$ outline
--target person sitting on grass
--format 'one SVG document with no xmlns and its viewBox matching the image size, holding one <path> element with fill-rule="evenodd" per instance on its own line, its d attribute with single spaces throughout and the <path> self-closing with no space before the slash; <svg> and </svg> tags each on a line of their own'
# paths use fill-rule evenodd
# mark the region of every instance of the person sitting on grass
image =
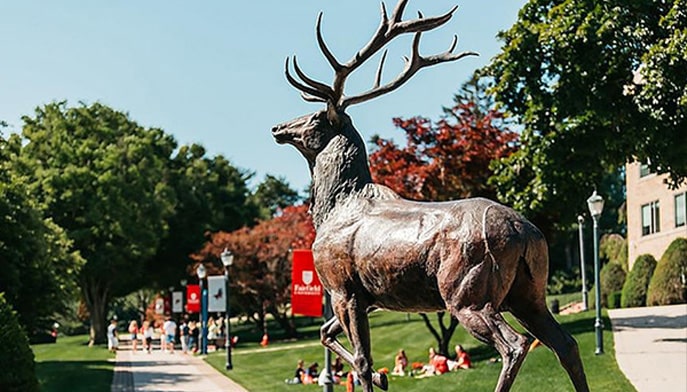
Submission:
<svg viewBox="0 0 687 392">
<path fill-rule="evenodd" d="M 311 384 L 315 383 L 318 377 L 318 366 L 319 366 L 317 362 L 313 362 L 305 371 L 305 373 L 303 377 L 303 384 Z"/>
<path fill-rule="evenodd" d="M 468 353 L 464 350 L 462 346 L 458 344 L 455 347 L 456 357 L 455 361 L 448 361 L 449 366 L 449 370 L 452 371 L 460 369 L 468 369 L 472 367 L 471 361 Z"/>
<path fill-rule="evenodd" d="M 391 374 L 399 376 L 405 376 L 405 369 L 408 364 L 408 359 L 403 349 L 400 349 L 395 357 L 395 364 L 393 370 Z"/>
<path fill-rule="evenodd" d="M 434 348 L 429 348 L 429 364 L 423 368 L 423 373 L 418 377 L 420 378 L 443 374 L 449 372 L 448 363 L 448 359 L 444 356 L 437 353 Z"/>
<path fill-rule="evenodd" d="M 303 383 L 304 375 L 305 377 L 304 361 L 300 358 L 297 363 L 297 367 L 295 371 L 294 376 L 292 379 L 287 379 L 286 378 L 285 383 L 290 384 L 299 384 Z"/>
</svg>

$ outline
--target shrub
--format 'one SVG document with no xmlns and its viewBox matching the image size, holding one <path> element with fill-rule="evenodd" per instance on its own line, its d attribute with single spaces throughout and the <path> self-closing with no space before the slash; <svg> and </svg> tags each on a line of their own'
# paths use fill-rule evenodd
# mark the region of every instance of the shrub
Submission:
<svg viewBox="0 0 687 392">
<path fill-rule="evenodd" d="M 599 247 L 600 257 L 610 262 L 618 263 L 622 267 L 624 271 L 628 272 L 628 249 L 627 240 L 619 234 L 606 234 L 600 240 Z"/>
<path fill-rule="evenodd" d="M 657 264 L 655 271 L 648 288 L 647 297 L 647 305 L 651 306 L 658 305 L 665 305 L 683 303 L 687 302 L 687 282 L 685 282 L 687 273 L 687 238 L 678 238 L 672 242 Z"/>
<path fill-rule="evenodd" d="M 552 295 L 564 294 L 581 291 L 581 278 L 578 270 L 571 271 L 563 270 L 556 270 L 550 275 L 547 287 L 547 294 Z"/>
<path fill-rule="evenodd" d="M 655 258 L 649 254 L 645 254 L 639 256 L 633 265 L 632 269 L 628 275 L 622 290 L 621 306 L 624 308 L 629 307 L 640 307 L 646 305 L 647 294 L 647 290 L 657 264 Z"/>
<path fill-rule="evenodd" d="M 616 291 L 609 293 L 607 300 L 607 305 L 608 309 L 617 309 L 621 307 L 621 302 L 622 292 L 620 291 Z"/>
<path fill-rule="evenodd" d="M 622 291 L 626 276 L 626 274 L 623 268 L 620 264 L 614 262 L 610 262 L 603 266 L 600 272 L 601 306 L 608 307 L 608 302 L 607 300 L 610 293 Z"/>
<path fill-rule="evenodd" d="M 32 351 L 26 334 L 20 325 L 16 314 L 4 298 L 4 293 L 0 293 L 0 327 L 0 361 L 0 391 L 9 392 L 29 392 L 38 391 L 39 387 L 35 372 L 34 356 Z"/>
</svg>

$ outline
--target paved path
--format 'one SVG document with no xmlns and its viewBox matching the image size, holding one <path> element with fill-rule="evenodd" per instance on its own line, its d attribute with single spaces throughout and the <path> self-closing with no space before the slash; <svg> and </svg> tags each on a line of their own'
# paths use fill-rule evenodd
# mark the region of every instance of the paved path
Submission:
<svg viewBox="0 0 687 392">
<path fill-rule="evenodd" d="M 178 392 L 245 392 L 246 390 L 213 368 L 199 357 L 182 354 L 179 350 L 172 354 L 156 349 L 150 354 L 139 351 L 135 353 L 130 350 L 128 346 L 123 345 L 116 355 L 116 363 L 111 392 L 155 391 Z"/>
<path fill-rule="evenodd" d="M 609 310 L 609 315 L 611 319 L 615 344 L 616 359 L 620 368 L 639 392 L 682 392 L 687 391 L 687 304 L 666 306 Z"/>
</svg>

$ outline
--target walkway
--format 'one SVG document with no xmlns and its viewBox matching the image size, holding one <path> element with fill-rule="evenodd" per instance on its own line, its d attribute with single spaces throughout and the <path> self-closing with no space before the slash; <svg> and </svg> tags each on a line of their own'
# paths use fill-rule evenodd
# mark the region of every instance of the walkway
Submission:
<svg viewBox="0 0 687 392">
<path fill-rule="evenodd" d="M 115 369 L 111 392 L 157 391 L 176 392 L 245 392 L 246 390 L 209 365 L 199 357 L 183 354 L 177 350 L 172 354 L 163 352 L 157 348 L 150 354 L 140 351 L 133 353 L 125 341 L 117 353 Z"/>
<path fill-rule="evenodd" d="M 687 391 L 687 304 L 679 305 L 609 310 L 609 315 L 611 319 L 615 344 L 616 359 L 620 368 L 639 392 L 670 391 Z"/>
</svg>

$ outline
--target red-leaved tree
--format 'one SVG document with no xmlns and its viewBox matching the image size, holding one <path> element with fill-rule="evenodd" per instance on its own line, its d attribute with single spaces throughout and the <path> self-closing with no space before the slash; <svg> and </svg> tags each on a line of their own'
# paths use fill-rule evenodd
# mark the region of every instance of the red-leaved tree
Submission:
<svg viewBox="0 0 687 392">
<path fill-rule="evenodd" d="M 287 314 L 291 288 L 291 259 L 290 250 L 295 249 L 310 249 L 315 237 L 315 231 L 306 205 L 285 207 L 281 213 L 272 219 L 261 221 L 251 229 L 246 227 L 232 232 L 219 232 L 211 234 L 203 248 L 191 257 L 197 262 L 191 267 L 194 271 L 200 261 L 205 264 L 209 275 L 223 274 L 223 267 L 220 260 L 220 254 L 226 248 L 234 254 L 234 262 L 230 269 L 230 298 L 232 309 L 238 310 L 251 318 L 257 314 L 256 324 L 265 332 L 265 314 L 271 314 L 289 337 L 296 337 L 297 333 L 295 326 Z"/>
<path fill-rule="evenodd" d="M 489 169 L 491 161 L 509 156 L 514 150 L 517 134 L 503 127 L 503 115 L 492 108 L 484 112 L 472 102 L 458 104 L 447 110 L 448 115 L 435 122 L 423 117 L 414 117 L 410 119 L 393 118 L 394 124 L 406 133 L 406 146 L 400 147 L 390 140 L 376 137 L 372 140 L 376 148 L 369 158 L 374 181 L 388 186 L 405 198 L 432 201 L 440 201 L 479 196 L 495 198 L 495 191 L 487 182 L 493 171 Z"/>
<path fill-rule="evenodd" d="M 508 129 L 502 113 L 494 109 L 490 99 L 484 92 L 484 87 L 478 80 L 472 80 L 463 86 L 461 93 L 454 97 L 454 107 L 444 109 L 445 115 L 439 120 L 434 122 L 424 117 L 414 117 L 410 119 L 393 118 L 394 125 L 406 133 L 406 145 L 402 147 L 387 139 L 373 137 L 372 142 L 375 146 L 370 158 L 370 167 L 374 181 L 386 185 L 407 199 L 431 201 L 442 201 L 481 196 L 494 199 L 497 193 L 488 181 L 493 173 L 490 167 L 492 161 L 507 157 L 516 150 L 518 135 Z M 434 327 L 426 314 L 421 314 L 426 325 L 436 340 L 441 353 L 447 356 L 450 340 L 458 324 L 458 320 L 451 316 L 447 325 L 444 312 L 438 312 L 437 317 L 438 329 Z"/>
</svg>

